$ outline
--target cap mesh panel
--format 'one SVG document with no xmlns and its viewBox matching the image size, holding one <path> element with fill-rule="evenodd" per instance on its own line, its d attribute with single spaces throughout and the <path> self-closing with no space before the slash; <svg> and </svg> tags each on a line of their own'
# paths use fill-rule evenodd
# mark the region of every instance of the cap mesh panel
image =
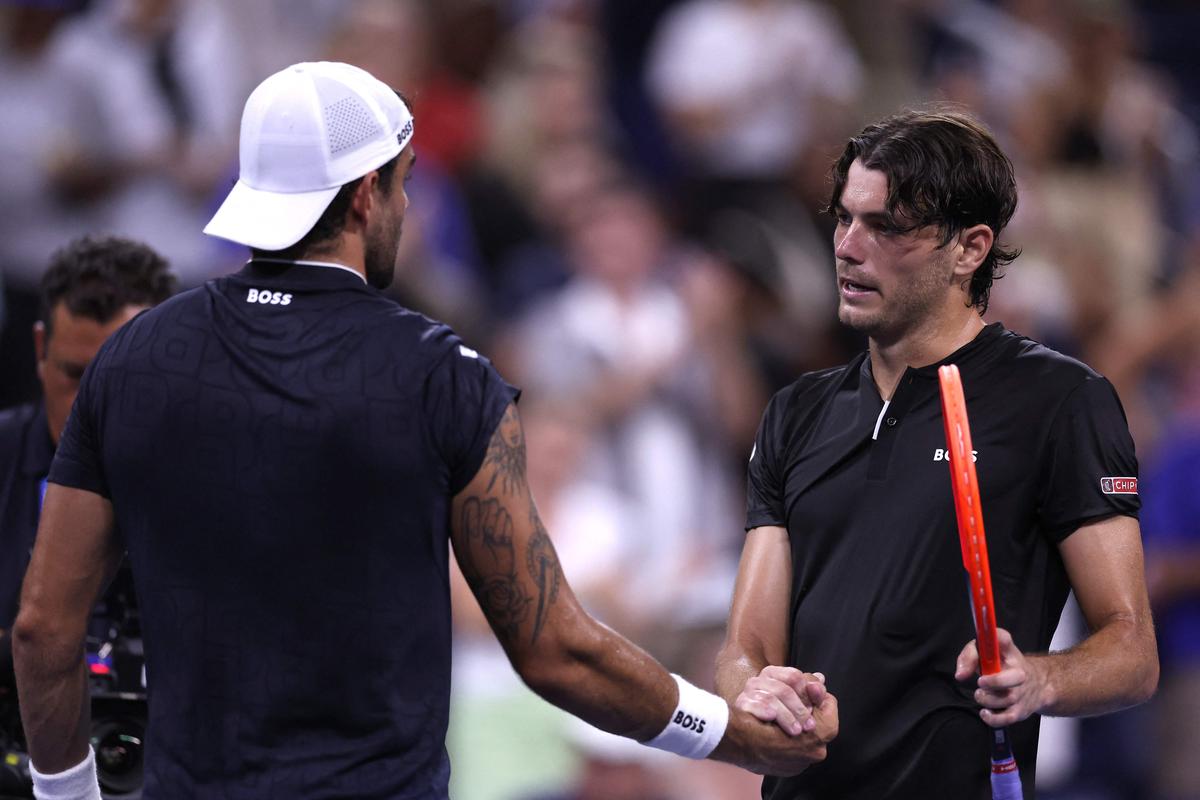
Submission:
<svg viewBox="0 0 1200 800">
<path fill-rule="evenodd" d="M 330 105 L 325 106 L 324 111 L 330 146 L 330 154 L 335 155 L 343 151 L 353 149 L 365 142 L 381 135 L 382 130 L 370 111 L 356 97 L 346 97 Z"/>
</svg>

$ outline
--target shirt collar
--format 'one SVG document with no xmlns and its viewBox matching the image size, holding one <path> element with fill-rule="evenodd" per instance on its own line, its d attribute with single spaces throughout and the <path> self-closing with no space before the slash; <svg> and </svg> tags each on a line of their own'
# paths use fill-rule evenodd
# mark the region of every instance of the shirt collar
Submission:
<svg viewBox="0 0 1200 800">
<path fill-rule="evenodd" d="M 313 260 L 291 259 L 283 259 L 263 257 L 256 257 L 252 262 L 308 266 L 329 268 L 343 270 L 356 276 L 365 283 L 367 282 L 364 276 L 357 271 L 350 267 L 339 263 Z"/>
<path fill-rule="evenodd" d="M 905 375 L 914 375 L 926 379 L 936 380 L 939 367 L 952 363 L 957 365 L 962 369 L 969 369 L 985 358 L 989 351 L 988 346 L 1007 331 L 999 321 L 985 326 L 973 339 L 939 361 L 922 367 L 910 367 L 905 371 Z M 874 386 L 873 372 L 869 353 L 865 352 L 862 355 L 863 360 L 859 368 L 863 376 Z"/>
<path fill-rule="evenodd" d="M 288 260 L 268 258 L 254 258 L 247 262 L 237 274 L 244 279 L 260 281 L 279 281 L 291 286 L 311 286 L 315 288 L 350 288 L 371 289 L 363 276 L 353 269 L 344 265 L 330 262 Z"/>
<path fill-rule="evenodd" d="M 961 370 L 972 365 L 986 355 L 988 345 L 1005 332 L 1003 325 L 999 321 L 985 326 L 973 339 L 944 358 L 936 363 L 920 367 L 910 368 L 914 374 L 927 378 L 936 379 L 938 369 L 942 366 L 948 364 L 957 364 Z"/>
</svg>

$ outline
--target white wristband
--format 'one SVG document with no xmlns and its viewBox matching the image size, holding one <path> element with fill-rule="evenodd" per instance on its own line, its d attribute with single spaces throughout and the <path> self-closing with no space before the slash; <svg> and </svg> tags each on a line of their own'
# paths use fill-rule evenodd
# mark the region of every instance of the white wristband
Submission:
<svg viewBox="0 0 1200 800">
<path fill-rule="evenodd" d="M 89 746 L 88 755 L 78 764 L 63 771 L 52 774 L 40 773 L 30 761 L 30 771 L 33 782 L 34 796 L 37 800 L 102 800 L 97 776 L 94 750 Z"/>
<path fill-rule="evenodd" d="M 678 675 L 671 674 L 679 689 L 678 705 L 663 731 L 645 745 L 694 759 L 704 759 L 714 750 L 721 740 L 727 727 L 729 718 L 729 707 L 722 698 L 694 686 Z"/>
</svg>

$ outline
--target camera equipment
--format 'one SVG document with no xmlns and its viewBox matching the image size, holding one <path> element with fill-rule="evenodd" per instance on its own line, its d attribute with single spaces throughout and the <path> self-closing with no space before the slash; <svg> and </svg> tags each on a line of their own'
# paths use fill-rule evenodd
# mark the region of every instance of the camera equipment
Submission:
<svg viewBox="0 0 1200 800">
<path fill-rule="evenodd" d="M 144 662 L 139 618 L 131 574 L 124 563 L 95 611 L 89 624 L 86 655 L 90 678 L 92 713 L 91 743 L 96 753 L 97 772 L 103 796 L 108 800 L 133 800 L 140 796 L 144 773 L 143 753 L 147 715 Z M 0 800 L 33 797 L 26 743 L 20 721 L 16 692 L 11 670 L 11 647 L 6 635 L 0 645 Z"/>
</svg>

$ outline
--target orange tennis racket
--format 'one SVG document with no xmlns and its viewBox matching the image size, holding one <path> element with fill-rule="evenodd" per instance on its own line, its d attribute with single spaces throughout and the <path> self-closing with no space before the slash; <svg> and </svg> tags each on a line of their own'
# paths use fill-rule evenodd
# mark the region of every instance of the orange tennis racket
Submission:
<svg viewBox="0 0 1200 800">
<path fill-rule="evenodd" d="M 1000 672 L 1001 666 L 994 603 L 981 503 L 981 499 L 961 378 L 956 364 L 940 367 L 938 372 L 958 531 L 964 568 L 967 573 L 981 674 L 988 675 Z M 1005 728 L 994 729 L 991 774 L 993 800 L 1019 800 L 1023 797 L 1018 769 Z"/>
</svg>

